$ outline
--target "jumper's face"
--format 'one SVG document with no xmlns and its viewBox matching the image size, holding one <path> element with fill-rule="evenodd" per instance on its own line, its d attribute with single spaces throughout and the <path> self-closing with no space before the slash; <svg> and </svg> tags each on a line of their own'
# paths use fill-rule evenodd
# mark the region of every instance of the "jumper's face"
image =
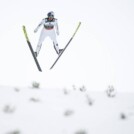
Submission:
<svg viewBox="0 0 134 134">
<path fill-rule="evenodd" d="M 51 20 L 55 17 L 52 15 L 47 17 L 49 18 L 47 19 Z"/>
</svg>

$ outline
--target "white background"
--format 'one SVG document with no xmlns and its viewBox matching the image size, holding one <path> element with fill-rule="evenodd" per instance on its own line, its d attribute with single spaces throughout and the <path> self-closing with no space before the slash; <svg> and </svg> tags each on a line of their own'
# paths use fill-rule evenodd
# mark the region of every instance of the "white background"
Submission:
<svg viewBox="0 0 134 134">
<path fill-rule="evenodd" d="M 134 37 L 134 2 L 131 0 L 96 0 L 92 1 L 86 0 L 69 0 L 65 1 L 61 0 L 48 0 L 50 1 L 42 0 L 25 0 L 21 1 L 15 0 L 2 0 L 0 6 L 1 11 L 0 14 L 1 21 L 0 22 L 0 85 L 19 85 L 24 86 L 29 85 L 32 81 L 36 81 L 40 82 L 42 86 L 49 87 L 58 87 L 69 86 L 73 84 L 78 86 L 85 85 L 88 89 L 95 90 L 104 90 L 109 85 L 114 85 L 115 88 L 120 91 L 133 91 L 134 87 Z M 34 49 L 36 48 L 40 31 L 35 35 L 33 31 L 41 20 L 46 17 L 48 11 L 54 11 L 59 23 L 60 35 L 58 38 L 60 48 L 64 47 L 69 40 L 78 24 L 79 20 L 82 24 L 78 32 L 72 41 L 70 45 L 56 65 L 52 70 L 48 70 L 56 58 L 56 56 L 51 40 L 47 39 L 44 41 L 43 46 L 38 59 L 43 71 L 43 73 L 38 72 L 35 64 L 28 47 L 22 31 L 22 25 L 25 25 L 27 29 L 29 37 Z"/>
</svg>

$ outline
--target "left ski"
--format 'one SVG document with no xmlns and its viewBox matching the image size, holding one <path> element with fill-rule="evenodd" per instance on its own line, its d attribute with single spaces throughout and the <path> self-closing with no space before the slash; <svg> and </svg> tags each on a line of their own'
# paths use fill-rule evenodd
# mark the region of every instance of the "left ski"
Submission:
<svg viewBox="0 0 134 134">
<path fill-rule="evenodd" d="M 23 28 L 23 31 L 28 45 L 33 57 L 39 71 L 42 72 L 42 70 L 36 57 L 33 50 L 32 46 L 30 42 L 27 34 L 26 27 L 25 26 L 21 27 Z"/>
</svg>

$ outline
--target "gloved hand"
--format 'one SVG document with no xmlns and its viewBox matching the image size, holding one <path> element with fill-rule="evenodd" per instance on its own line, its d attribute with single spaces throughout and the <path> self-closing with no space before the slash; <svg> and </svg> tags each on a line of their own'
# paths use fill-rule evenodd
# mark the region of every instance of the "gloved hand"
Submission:
<svg viewBox="0 0 134 134">
<path fill-rule="evenodd" d="M 59 31 L 57 31 L 57 35 L 59 35 Z"/>
<path fill-rule="evenodd" d="M 38 29 L 37 27 L 34 31 L 35 34 L 38 30 Z"/>
</svg>

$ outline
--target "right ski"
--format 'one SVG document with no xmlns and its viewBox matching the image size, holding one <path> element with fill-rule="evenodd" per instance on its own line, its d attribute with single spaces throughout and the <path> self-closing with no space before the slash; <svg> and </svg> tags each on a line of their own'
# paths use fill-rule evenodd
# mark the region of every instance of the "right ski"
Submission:
<svg viewBox="0 0 134 134">
<path fill-rule="evenodd" d="M 33 57 L 39 71 L 42 72 L 42 70 L 36 57 L 33 50 L 32 46 L 30 42 L 27 34 L 26 27 L 25 26 L 21 27 L 23 28 L 23 31 L 28 45 Z"/>
<path fill-rule="evenodd" d="M 53 68 L 61 56 L 68 46 L 74 37 L 78 30 L 81 24 L 81 23 L 80 21 L 74 33 L 67 44 L 66 45 L 63 50 L 57 58 L 53 64 L 50 68 L 51 70 Z"/>
</svg>

